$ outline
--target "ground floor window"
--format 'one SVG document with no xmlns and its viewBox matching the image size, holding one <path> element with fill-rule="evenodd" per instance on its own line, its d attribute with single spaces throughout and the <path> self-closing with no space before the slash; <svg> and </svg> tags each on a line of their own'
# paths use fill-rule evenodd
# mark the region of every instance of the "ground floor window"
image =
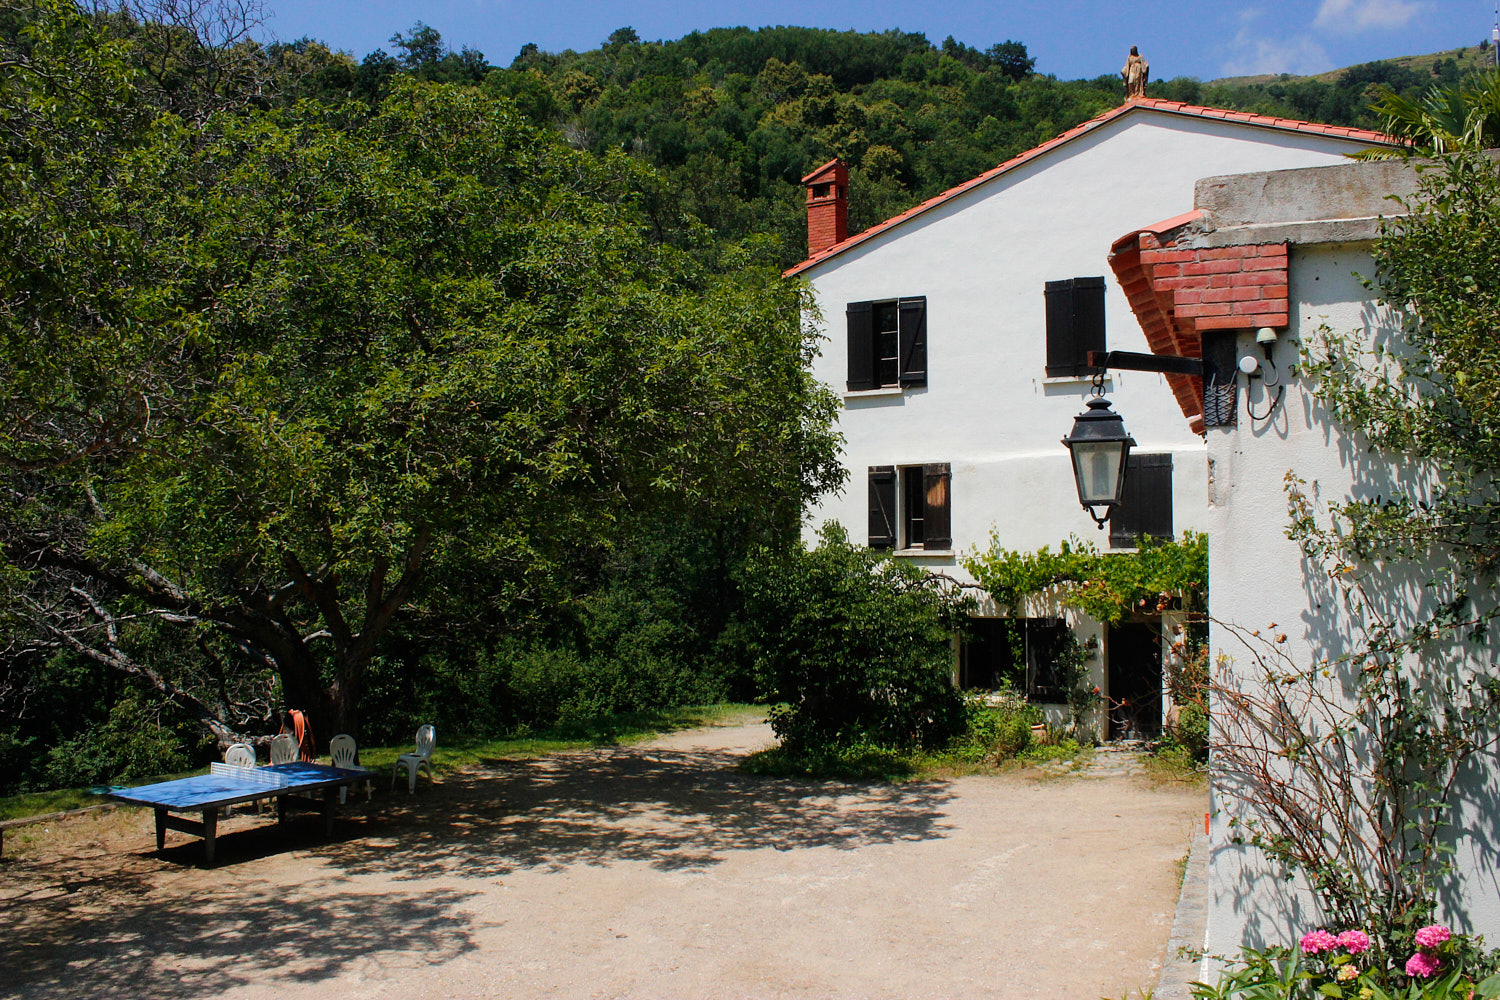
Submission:
<svg viewBox="0 0 1500 1000">
<path fill-rule="evenodd" d="M 1067 696 L 1059 667 L 1059 657 L 1069 636 L 1068 626 L 1062 618 L 976 618 L 969 621 L 969 636 L 962 644 L 960 654 L 960 686 L 965 689 L 995 690 L 1007 685 L 1035 702 L 1064 702 Z"/>
</svg>

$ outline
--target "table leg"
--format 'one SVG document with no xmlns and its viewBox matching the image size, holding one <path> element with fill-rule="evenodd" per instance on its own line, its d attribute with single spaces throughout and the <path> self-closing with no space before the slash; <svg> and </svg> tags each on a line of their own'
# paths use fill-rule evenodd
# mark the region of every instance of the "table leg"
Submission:
<svg viewBox="0 0 1500 1000">
<path fill-rule="evenodd" d="M 205 858 L 207 866 L 212 866 L 214 862 L 218 810 L 215 806 L 203 810 L 203 823 L 204 831 L 203 836 L 205 847 Z"/>
<path fill-rule="evenodd" d="M 285 803 L 285 796 L 276 796 L 277 816 L 278 823 L 283 823 L 286 821 L 287 811 Z"/>
<path fill-rule="evenodd" d="M 331 787 L 323 790 L 323 798 L 322 811 L 324 819 L 325 833 L 325 838 L 331 838 L 333 834 L 334 816 L 334 807 L 338 794 L 338 790 Z"/>
<path fill-rule="evenodd" d="M 163 851 L 165 844 L 165 838 L 167 810 L 163 808 L 155 808 L 155 817 L 156 847 L 158 852 Z"/>
</svg>

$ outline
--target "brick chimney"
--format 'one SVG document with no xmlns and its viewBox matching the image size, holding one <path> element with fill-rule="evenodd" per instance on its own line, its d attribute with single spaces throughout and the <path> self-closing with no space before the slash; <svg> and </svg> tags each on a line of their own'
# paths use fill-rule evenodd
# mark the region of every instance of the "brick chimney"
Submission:
<svg viewBox="0 0 1500 1000">
<path fill-rule="evenodd" d="M 808 256 L 813 257 L 844 241 L 848 235 L 847 210 L 848 170 L 840 160 L 835 157 L 803 178 L 801 182 L 807 188 Z"/>
</svg>

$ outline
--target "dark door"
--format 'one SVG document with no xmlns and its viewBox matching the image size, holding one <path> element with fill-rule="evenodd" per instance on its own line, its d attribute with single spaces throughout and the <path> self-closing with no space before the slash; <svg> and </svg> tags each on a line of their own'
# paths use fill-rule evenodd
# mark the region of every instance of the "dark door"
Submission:
<svg viewBox="0 0 1500 1000">
<path fill-rule="evenodd" d="M 1137 622 L 1109 626 L 1107 634 L 1108 739 L 1128 738 L 1150 739 L 1160 735 L 1161 727 L 1162 671 L 1160 628 L 1156 623 Z"/>
</svg>

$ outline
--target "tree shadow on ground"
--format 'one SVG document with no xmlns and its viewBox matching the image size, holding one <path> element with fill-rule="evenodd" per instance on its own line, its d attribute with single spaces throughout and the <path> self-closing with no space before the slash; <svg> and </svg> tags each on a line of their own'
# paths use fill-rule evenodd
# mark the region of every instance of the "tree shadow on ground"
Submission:
<svg viewBox="0 0 1500 1000">
<path fill-rule="evenodd" d="M 528 760 L 497 760 L 420 785 L 416 795 L 378 783 L 373 803 L 356 796 L 340 813 L 334 842 L 320 842 L 320 819 L 307 815 L 281 826 L 268 816 L 220 834 L 217 867 L 201 872 L 202 842 L 179 837 L 160 855 L 152 851 L 145 821 L 139 851 L 110 853 L 102 847 L 60 858 L 7 860 L 0 909 L 8 933 L 0 939 L 0 997 L 55 998 L 136 994 L 169 1000 L 232 993 L 253 983 L 319 981 L 356 976 L 394 962 L 442 963 L 474 949 L 471 919 L 461 911 L 475 893 L 427 885 L 393 892 L 399 882 L 438 878 L 493 878 L 523 869 L 553 871 L 573 866 L 644 862 L 661 871 L 703 870 L 739 850 L 827 847 L 840 850 L 945 837 L 944 808 L 952 796 L 946 783 L 814 784 L 738 773 L 739 751 L 605 748 Z M 261 864 L 299 850 L 316 856 L 305 879 L 278 878 Z"/>
<path fill-rule="evenodd" d="M 561 870 L 569 866 L 643 862 L 664 871 L 700 869 L 721 863 L 730 851 L 829 847 L 842 850 L 945 836 L 942 808 L 952 796 L 945 782 L 917 782 L 899 785 L 815 784 L 747 775 L 734 770 L 742 754 L 720 750 L 608 749 L 529 760 L 486 761 L 487 769 L 448 775 L 437 788 L 422 786 L 414 797 L 401 790 L 377 802 L 364 828 L 365 838 L 379 838 L 379 849 L 360 841 L 331 846 L 321 853 L 350 874 L 378 874 L 397 880 L 439 876 L 494 877 L 523 869 Z"/>
<path fill-rule="evenodd" d="M 443 962 L 473 949 L 470 921 L 457 910 L 472 894 L 443 889 L 358 892 L 338 878 L 313 878 L 290 889 L 247 872 L 222 871 L 219 883 L 145 855 L 114 855 L 7 866 L 7 897 L 0 905 L 0 920 L 8 929 L 0 939 L 0 996 L 47 1000 L 85 996 L 139 996 L 173 1000 L 225 994 L 271 979 L 304 982 L 331 980 L 400 953 L 404 961 Z"/>
</svg>

